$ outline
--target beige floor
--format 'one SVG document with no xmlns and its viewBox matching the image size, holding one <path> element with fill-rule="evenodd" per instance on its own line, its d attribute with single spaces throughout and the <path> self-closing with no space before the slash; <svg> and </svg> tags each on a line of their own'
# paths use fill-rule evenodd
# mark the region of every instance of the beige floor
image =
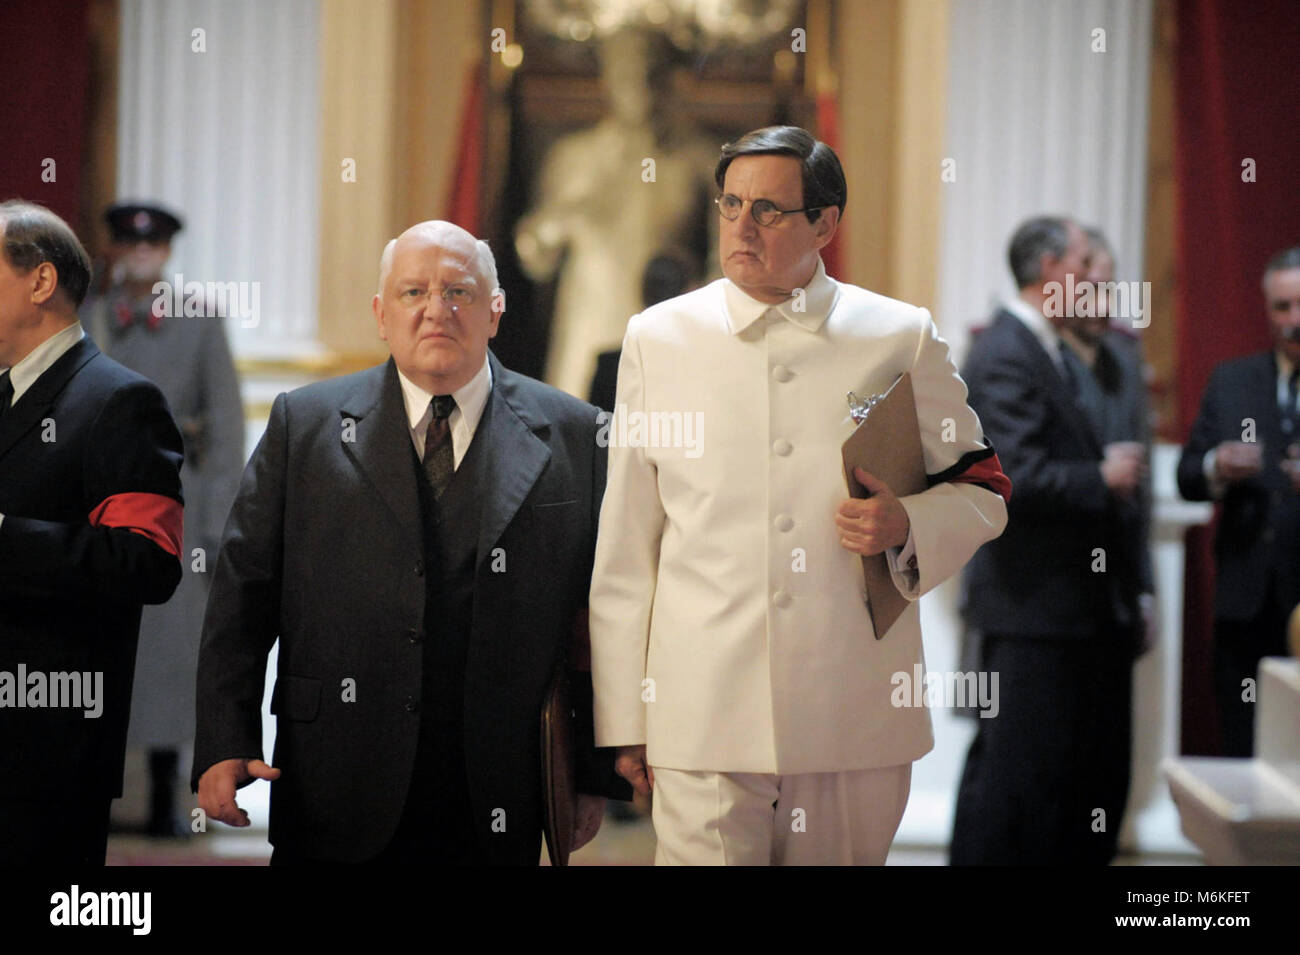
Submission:
<svg viewBox="0 0 1300 955">
<path fill-rule="evenodd" d="M 264 830 L 237 830 L 215 822 L 209 832 L 178 840 L 158 840 L 124 831 L 142 823 L 147 815 L 147 787 L 144 753 L 129 749 L 127 756 L 124 796 L 112 804 L 115 829 L 109 840 L 108 865 L 265 865 L 271 852 Z M 629 822 L 607 818 L 595 840 L 572 857 L 575 865 L 653 865 L 655 837 L 647 814 Z M 886 865 L 915 866 L 946 866 L 946 847 L 894 845 Z M 1118 857 L 1115 865 L 1201 865 L 1195 857 L 1139 854 Z M 185 814 L 197 804 L 186 783 L 178 783 L 178 800 Z M 546 853 L 543 847 L 542 860 L 546 865 Z M 188 767 L 188 754 L 181 761 Z M 644 814 L 648 807 L 644 804 L 639 807 Z"/>
<path fill-rule="evenodd" d="M 264 831 L 234 830 L 217 824 L 214 832 L 181 840 L 157 840 L 135 835 L 115 834 L 110 838 L 108 864 L 113 865 L 208 865 L 213 864 L 266 865 L 270 851 Z M 573 856 L 572 864 L 598 866 L 621 865 L 649 865 L 653 863 L 655 839 L 648 817 L 629 822 L 607 819 L 596 839 Z M 945 848 L 894 844 L 887 863 L 891 866 L 945 866 L 947 861 Z M 1114 864 L 1126 866 L 1200 865 L 1198 860 L 1182 856 L 1133 855 L 1120 857 Z M 547 865 L 544 849 L 541 860 Z"/>
</svg>

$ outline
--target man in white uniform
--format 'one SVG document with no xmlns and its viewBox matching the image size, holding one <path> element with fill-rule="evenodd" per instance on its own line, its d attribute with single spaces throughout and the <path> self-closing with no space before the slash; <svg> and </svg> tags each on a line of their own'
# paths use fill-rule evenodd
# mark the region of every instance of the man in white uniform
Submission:
<svg viewBox="0 0 1300 955">
<path fill-rule="evenodd" d="M 590 601 L 596 745 L 619 747 L 618 770 L 642 793 L 653 791 L 658 864 L 883 864 L 908 798 L 912 762 L 934 746 L 929 713 L 898 692 L 895 673 L 911 678 L 923 660 L 917 599 L 960 569 L 980 545 L 1002 533 L 1010 486 L 965 399 L 967 392 L 927 311 L 828 278 L 818 252 L 833 236 L 846 200 L 843 172 L 833 150 L 797 127 L 768 127 L 724 147 L 716 169 L 723 279 L 650 308 L 630 320 L 623 348 Z M 851 501 L 844 485 L 840 447 L 855 427 L 844 396 L 881 393 L 906 370 L 912 375 L 929 489 L 900 499 L 870 473 L 855 473 L 872 497 Z M 860 555 L 886 553 L 897 589 L 912 602 L 886 634 L 876 635 L 865 603 Z"/>
</svg>

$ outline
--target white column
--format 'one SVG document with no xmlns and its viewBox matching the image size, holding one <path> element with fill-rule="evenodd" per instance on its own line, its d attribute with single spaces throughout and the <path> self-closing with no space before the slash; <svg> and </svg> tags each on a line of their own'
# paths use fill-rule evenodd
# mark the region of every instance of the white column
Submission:
<svg viewBox="0 0 1300 955">
<path fill-rule="evenodd" d="M 1177 492 L 1175 474 L 1181 447 L 1160 442 L 1153 449 L 1152 465 L 1154 509 L 1151 545 L 1156 578 L 1159 630 L 1156 646 L 1136 664 L 1133 676 L 1133 753 L 1130 792 L 1121 842 L 1122 847 L 1147 852 L 1195 854 L 1197 850 L 1182 834 L 1178 813 L 1168 785 L 1158 770 L 1163 759 L 1180 757 L 1181 702 L 1183 647 L 1183 613 L 1186 531 L 1191 527 L 1208 523 L 1213 511 L 1211 503 L 1183 501 Z"/>
</svg>

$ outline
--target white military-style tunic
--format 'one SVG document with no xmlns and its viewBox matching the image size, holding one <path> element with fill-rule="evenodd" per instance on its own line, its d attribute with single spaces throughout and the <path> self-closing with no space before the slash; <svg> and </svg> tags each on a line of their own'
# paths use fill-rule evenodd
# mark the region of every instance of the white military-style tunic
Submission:
<svg viewBox="0 0 1300 955">
<path fill-rule="evenodd" d="M 948 352 L 927 311 L 829 278 L 820 264 L 806 291 L 774 307 L 751 298 L 726 278 L 649 308 L 629 321 L 619 369 L 615 415 L 608 430 L 611 452 L 589 601 L 597 746 L 645 744 L 650 765 L 716 772 L 811 773 L 891 766 L 917 759 L 934 746 L 930 717 L 923 707 L 895 707 L 893 675 L 924 663 L 918 609 L 913 602 L 881 641 L 875 639 L 865 597 L 860 557 L 842 548 L 833 515 L 847 496 L 840 448 L 854 428 L 845 395 L 883 393 L 903 371 L 911 371 L 930 489 L 901 499 L 912 525 L 905 553 L 889 554 L 896 585 L 912 602 L 960 569 L 981 544 L 999 535 L 1006 523 L 1005 482 Z"/>
</svg>

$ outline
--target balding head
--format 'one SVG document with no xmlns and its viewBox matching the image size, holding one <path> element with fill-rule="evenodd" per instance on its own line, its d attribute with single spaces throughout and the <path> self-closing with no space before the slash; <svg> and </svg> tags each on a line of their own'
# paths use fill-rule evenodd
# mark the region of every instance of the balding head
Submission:
<svg viewBox="0 0 1300 955">
<path fill-rule="evenodd" d="M 465 251 L 472 245 L 471 261 L 475 262 L 475 274 L 488 289 L 494 291 L 498 289 L 498 280 L 494 257 L 487 242 L 475 238 L 472 234 L 453 223 L 441 220 L 429 220 L 412 226 L 387 243 L 381 255 L 379 266 L 378 294 L 382 295 L 385 282 L 391 270 L 394 255 L 400 243 L 433 242 L 447 248 L 460 248 Z"/>
<path fill-rule="evenodd" d="M 470 381 L 486 361 L 487 343 L 496 334 L 501 312 L 496 305 L 497 273 L 489 246 L 458 226 L 444 221 L 427 221 L 411 227 L 386 245 L 380 260 L 379 290 L 371 302 L 381 337 L 388 342 L 398 369 L 410 380 L 432 394 L 450 394 Z"/>
</svg>

